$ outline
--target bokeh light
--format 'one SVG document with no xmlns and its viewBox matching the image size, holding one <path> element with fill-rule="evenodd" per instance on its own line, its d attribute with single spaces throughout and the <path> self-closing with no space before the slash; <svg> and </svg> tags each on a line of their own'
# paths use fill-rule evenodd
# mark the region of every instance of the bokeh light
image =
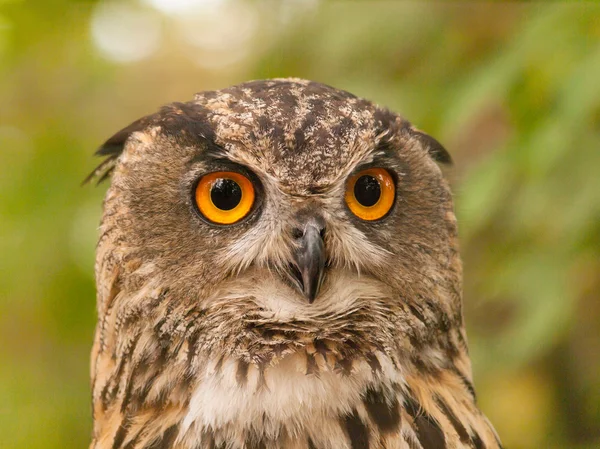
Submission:
<svg viewBox="0 0 600 449">
<path fill-rule="evenodd" d="M 162 29 L 160 17 L 151 11 L 123 2 L 104 2 L 97 5 L 93 13 L 91 24 L 91 33 L 97 47 L 108 59 L 122 63 L 142 60 L 152 55 L 160 46 L 162 34 Z"/>
</svg>

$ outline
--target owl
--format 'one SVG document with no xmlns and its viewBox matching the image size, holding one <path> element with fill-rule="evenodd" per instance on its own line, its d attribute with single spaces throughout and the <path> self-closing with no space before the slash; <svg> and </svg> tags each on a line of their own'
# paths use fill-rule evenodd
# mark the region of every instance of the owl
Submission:
<svg viewBox="0 0 600 449">
<path fill-rule="evenodd" d="M 500 448 L 499 438 L 476 404 L 461 307 L 461 267 L 451 193 L 439 166 L 451 160 L 443 146 L 393 112 L 341 90 L 302 79 L 275 79 L 249 82 L 222 90 L 198 93 L 192 102 L 170 104 L 117 132 L 97 152 L 106 158 L 90 177 L 112 180 L 104 201 L 96 263 L 98 321 L 92 354 L 93 420 L 92 449 L 386 449 Z"/>
</svg>

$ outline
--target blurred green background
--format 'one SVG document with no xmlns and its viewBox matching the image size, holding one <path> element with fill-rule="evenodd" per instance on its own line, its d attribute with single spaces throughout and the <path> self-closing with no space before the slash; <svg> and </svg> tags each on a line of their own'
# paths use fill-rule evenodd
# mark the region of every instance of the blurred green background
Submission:
<svg viewBox="0 0 600 449">
<path fill-rule="evenodd" d="M 264 77 L 299 76 L 341 87 L 398 111 L 444 143 L 456 161 L 450 176 L 454 185 L 465 266 L 465 309 L 479 403 L 496 427 L 507 448 L 600 448 L 600 4 L 591 2 L 511 3 L 448 3 L 284 1 L 149 0 L 109 2 L 0 0 L 0 448 L 81 448 L 87 446 L 91 427 L 88 363 L 95 321 L 93 262 L 97 226 L 106 185 L 80 187 L 80 182 L 97 164 L 91 153 L 103 140 L 128 123 L 170 101 L 191 99 L 194 92 Z"/>
</svg>

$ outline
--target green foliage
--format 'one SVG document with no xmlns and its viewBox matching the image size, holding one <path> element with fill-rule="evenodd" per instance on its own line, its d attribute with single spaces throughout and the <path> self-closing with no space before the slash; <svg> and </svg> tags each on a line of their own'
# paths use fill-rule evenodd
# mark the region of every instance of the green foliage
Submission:
<svg viewBox="0 0 600 449">
<path fill-rule="evenodd" d="M 168 101 L 189 99 L 194 91 L 216 88 L 253 78 L 295 76 L 310 78 L 346 89 L 398 111 L 445 144 L 457 162 L 452 173 L 465 263 L 465 311 L 480 402 L 509 448 L 592 448 L 600 445 L 600 189 L 600 6 L 592 2 L 511 3 L 297 2 L 276 3 L 228 2 L 253 35 L 235 48 L 216 42 L 217 50 L 182 41 L 192 16 L 152 10 L 150 1 L 122 4 L 161 20 L 161 44 L 148 58 L 126 63 L 112 62 L 99 48 L 90 25 L 108 3 L 81 1 L 30 2 L 1 0 L 0 9 L 0 373 L 0 448 L 75 448 L 87 445 L 91 428 L 88 363 L 95 321 L 94 304 L 93 253 L 104 188 L 78 187 L 95 163 L 90 153 L 114 131 Z M 224 54 L 231 59 L 226 65 L 217 61 Z"/>
</svg>

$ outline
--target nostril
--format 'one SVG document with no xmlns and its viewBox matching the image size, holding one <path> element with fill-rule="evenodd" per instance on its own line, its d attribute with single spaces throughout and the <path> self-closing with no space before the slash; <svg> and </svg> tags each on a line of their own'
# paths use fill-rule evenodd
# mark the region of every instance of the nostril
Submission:
<svg viewBox="0 0 600 449">
<path fill-rule="evenodd" d="M 298 228 L 293 228 L 292 231 L 292 237 L 295 239 L 299 239 L 303 237 L 304 235 L 304 233 L 302 229 Z"/>
</svg>

